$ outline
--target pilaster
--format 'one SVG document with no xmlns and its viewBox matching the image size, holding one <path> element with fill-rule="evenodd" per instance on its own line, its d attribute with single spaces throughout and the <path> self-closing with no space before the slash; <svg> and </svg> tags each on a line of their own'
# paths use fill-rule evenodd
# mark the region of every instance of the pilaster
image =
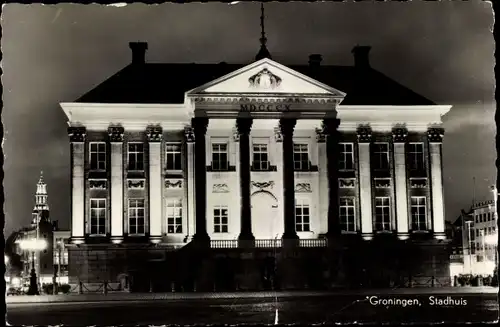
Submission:
<svg viewBox="0 0 500 327">
<path fill-rule="evenodd" d="M 396 203 L 396 225 L 398 238 L 405 241 L 409 236 L 408 198 L 406 167 L 406 155 L 405 151 L 408 134 L 408 130 L 404 127 L 397 127 L 392 130 L 394 150 L 395 197 Z"/>
<path fill-rule="evenodd" d="M 161 241 L 162 233 L 162 209 L 163 205 L 162 196 L 163 183 L 162 176 L 161 148 L 162 140 L 162 128 L 159 126 L 149 126 L 146 133 L 149 144 L 149 217 L 150 223 L 149 221 L 150 242 L 157 243 Z"/>
<path fill-rule="evenodd" d="M 373 238 L 373 223 L 372 200 L 371 172 L 370 163 L 370 148 L 372 132 L 370 126 L 361 126 L 357 128 L 358 140 L 359 162 L 359 184 L 360 200 L 361 222 L 361 229 L 362 237 L 366 240 Z"/>
<path fill-rule="evenodd" d="M 191 240 L 195 233 L 195 191 L 194 160 L 195 156 L 194 152 L 195 140 L 194 131 L 191 126 L 187 126 L 184 130 L 185 139 L 187 151 L 187 239 Z"/>
<path fill-rule="evenodd" d="M 114 243 L 121 243 L 123 240 L 123 232 L 124 228 L 123 223 L 124 219 L 123 215 L 124 211 L 123 200 L 123 144 L 124 128 L 120 126 L 109 126 L 108 131 L 109 140 L 111 147 L 111 201 L 110 205 L 111 209 L 111 241 Z"/>
<path fill-rule="evenodd" d="M 76 244 L 83 243 L 85 238 L 85 212 L 84 208 L 85 198 L 84 194 L 85 186 L 84 176 L 85 170 L 84 162 L 85 152 L 86 127 L 68 127 L 68 133 L 71 144 L 71 170 L 72 178 L 71 223 L 71 242 Z"/>
<path fill-rule="evenodd" d="M 429 128 L 427 134 L 429 146 L 431 169 L 431 183 L 432 205 L 432 210 L 433 234 L 436 239 L 446 239 L 445 230 L 445 224 L 444 201 L 443 187 L 442 164 L 442 141 L 444 133 L 444 129 L 440 128 Z"/>
<path fill-rule="evenodd" d="M 338 153 L 339 139 L 338 128 L 340 124 L 340 120 L 336 119 L 325 119 L 323 123 L 323 127 L 326 134 L 327 159 L 328 177 L 328 233 L 329 237 L 340 235 L 341 231 L 338 217 L 339 217 L 338 168 Z"/>
<path fill-rule="evenodd" d="M 329 196 L 328 164 L 327 156 L 327 152 L 326 137 L 324 128 L 317 128 L 316 131 L 316 138 L 318 150 L 318 180 L 319 190 L 317 194 L 318 205 L 319 211 L 320 233 L 322 234 L 327 233 L 328 229 L 328 224 Z"/>
</svg>

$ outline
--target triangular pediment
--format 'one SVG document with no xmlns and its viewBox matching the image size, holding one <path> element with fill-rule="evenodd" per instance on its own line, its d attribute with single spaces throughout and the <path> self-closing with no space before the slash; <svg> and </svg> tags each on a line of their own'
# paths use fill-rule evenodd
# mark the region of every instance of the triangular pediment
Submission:
<svg viewBox="0 0 500 327">
<path fill-rule="evenodd" d="M 270 59 L 264 58 L 235 71 L 187 92 L 187 96 L 195 96 L 215 94 L 221 95 L 242 94 L 262 94 L 285 95 L 292 94 L 297 95 L 301 94 L 306 95 L 315 95 L 329 97 L 336 97 L 343 98 L 346 94 L 330 86 L 326 85 Z"/>
</svg>

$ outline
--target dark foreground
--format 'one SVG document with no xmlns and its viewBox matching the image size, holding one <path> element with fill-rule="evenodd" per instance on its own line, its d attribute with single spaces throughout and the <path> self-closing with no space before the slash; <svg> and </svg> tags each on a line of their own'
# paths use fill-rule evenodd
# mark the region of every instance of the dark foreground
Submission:
<svg viewBox="0 0 500 327">
<path fill-rule="evenodd" d="M 437 299 L 453 299 L 455 303 L 447 305 L 431 305 L 430 294 L 371 295 L 378 297 L 369 299 L 370 295 L 333 295 L 276 298 L 268 297 L 263 298 L 160 300 L 138 300 L 95 302 L 40 303 L 8 304 L 7 309 L 8 322 L 12 325 L 109 325 L 117 325 L 212 324 L 274 324 L 276 308 L 280 324 L 299 323 L 306 324 L 344 322 L 485 322 L 498 320 L 497 294 L 458 294 L 434 294 Z M 414 300 L 414 305 L 391 305 L 375 304 L 376 299 L 401 300 Z"/>
</svg>

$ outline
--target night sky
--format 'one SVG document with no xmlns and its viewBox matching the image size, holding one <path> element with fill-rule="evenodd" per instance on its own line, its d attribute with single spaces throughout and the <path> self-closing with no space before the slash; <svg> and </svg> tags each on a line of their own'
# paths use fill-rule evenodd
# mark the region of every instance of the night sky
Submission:
<svg viewBox="0 0 500 327">
<path fill-rule="evenodd" d="M 128 41 L 146 41 L 150 44 L 146 59 L 151 62 L 250 63 L 259 49 L 259 26 L 260 6 L 256 3 L 240 3 L 236 5 L 218 4 L 167 4 L 156 6 L 137 4 L 119 8 L 96 5 L 65 5 L 50 6 L 9 4 L 4 7 L 2 19 L 3 85 L 3 123 L 6 129 L 4 147 L 6 235 L 30 222 L 39 173 L 42 169 L 48 186 L 52 220 L 58 220 L 61 227 L 70 228 L 70 157 L 66 118 L 58 103 L 74 100 L 128 64 L 131 59 Z M 470 206 L 473 196 L 473 176 L 476 178 L 476 200 L 491 200 L 490 186 L 495 182 L 494 111 L 494 42 L 492 34 L 493 15 L 490 3 L 479 1 L 462 2 L 456 1 L 426 2 L 415 1 L 408 3 L 266 3 L 266 27 L 269 49 L 275 60 L 283 64 L 307 64 L 309 53 L 322 53 L 325 64 L 352 65 L 351 49 L 355 44 L 372 46 L 371 66 L 437 103 L 455 106 L 445 117 L 444 162 L 446 220 L 454 220 L 463 208 Z"/>
</svg>

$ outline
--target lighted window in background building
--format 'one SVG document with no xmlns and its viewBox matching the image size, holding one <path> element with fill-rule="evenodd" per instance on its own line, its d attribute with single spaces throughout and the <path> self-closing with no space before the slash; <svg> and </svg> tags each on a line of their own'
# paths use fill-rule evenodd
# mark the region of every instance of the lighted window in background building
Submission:
<svg viewBox="0 0 500 327">
<path fill-rule="evenodd" d="M 133 171 L 143 171 L 144 169 L 144 144 L 142 143 L 132 142 L 134 143 L 128 143 L 128 170 Z"/>
<path fill-rule="evenodd" d="M 268 148 L 267 144 L 253 144 L 253 159 L 252 161 L 253 169 L 259 171 L 267 171 L 269 168 Z"/>
<path fill-rule="evenodd" d="M 106 235 L 106 199 L 90 199 L 90 235 Z"/>
<path fill-rule="evenodd" d="M 309 161 L 308 144 L 304 144 L 294 143 L 294 168 L 296 171 L 307 170 L 310 168 Z"/>
<path fill-rule="evenodd" d="M 309 232 L 310 230 L 310 210 L 308 202 L 304 199 L 297 199 L 295 205 L 295 213 L 296 231 L 299 232 Z"/>
<path fill-rule="evenodd" d="M 425 167 L 424 162 L 424 144 L 422 143 L 409 143 L 408 146 L 408 163 L 410 167 L 410 169 L 415 170 L 424 170 Z"/>
<path fill-rule="evenodd" d="M 227 171 L 228 169 L 228 147 L 227 143 L 213 143 L 212 146 L 212 169 L 215 171 Z"/>
<path fill-rule="evenodd" d="M 387 143 L 376 143 L 372 144 L 372 161 L 371 163 L 373 168 L 379 170 L 385 170 L 389 168 L 389 144 Z"/>
<path fill-rule="evenodd" d="M 412 230 L 417 231 L 423 231 L 427 230 L 426 207 L 426 199 L 423 195 L 418 197 L 411 197 L 411 216 Z"/>
<path fill-rule="evenodd" d="M 224 205 L 218 205 L 213 208 L 214 227 L 214 233 L 227 233 L 228 231 L 228 207 Z"/>
<path fill-rule="evenodd" d="M 169 142 L 167 143 L 166 144 L 166 170 L 172 170 L 176 171 L 178 170 L 182 170 L 182 164 L 181 157 L 182 153 L 181 148 L 181 143 L 179 142 Z"/>
<path fill-rule="evenodd" d="M 354 147 L 353 143 L 340 143 L 339 146 L 339 169 L 342 170 L 353 170 L 354 168 Z"/>
<path fill-rule="evenodd" d="M 178 233 L 182 233 L 182 200 L 177 198 L 173 199 L 167 199 L 167 208 L 166 212 L 167 218 L 167 233 L 172 234 Z"/>
<path fill-rule="evenodd" d="M 391 231 L 391 226 L 390 203 L 390 197 L 375 197 L 375 231 L 381 232 L 382 231 Z"/>
<path fill-rule="evenodd" d="M 144 199 L 129 199 L 128 215 L 129 221 L 129 235 L 145 235 L 145 203 Z"/>
<path fill-rule="evenodd" d="M 356 232 L 355 215 L 355 197 L 341 197 L 339 203 L 339 209 L 340 227 L 342 231 L 351 232 Z"/>
<path fill-rule="evenodd" d="M 89 143 L 90 165 L 90 169 L 93 170 L 106 170 L 106 144 L 103 142 L 91 142 Z"/>
</svg>

